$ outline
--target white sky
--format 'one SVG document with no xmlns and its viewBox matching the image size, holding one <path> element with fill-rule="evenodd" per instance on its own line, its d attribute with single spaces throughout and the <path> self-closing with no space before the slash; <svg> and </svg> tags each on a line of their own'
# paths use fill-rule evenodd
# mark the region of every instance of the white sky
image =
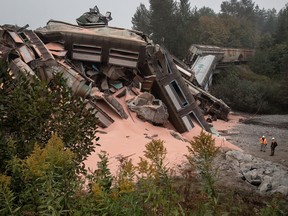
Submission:
<svg viewBox="0 0 288 216">
<path fill-rule="evenodd" d="M 131 20 L 137 8 L 141 2 L 149 9 L 149 0 L 98 0 L 94 1 L 88 0 L 49 0 L 45 1 L 37 0 L 3 0 L 0 4 L 0 25 L 7 24 L 17 24 L 18 26 L 22 26 L 29 24 L 29 29 L 34 29 L 45 26 L 50 19 L 58 20 L 71 23 L 76 25 L 76 19 L 91 8 L 97 5 L 100 11 L 103 15 L 110 10 L 113 20 L 108 23 L 111 26 L 126 28 L 130 29 L 132 27 Z M 219 12 L 221 3 L 225 0 L 190 0 L 191 8 L 197 7 L 198 9 L 204 6 L 212 8 L 215 12 Z M 285 6 L 288 0 L 254 0 L 255 4 L 258 4 L 260 8 L 270 9 L 274 8 L 278 11 Z"/>
</svg>

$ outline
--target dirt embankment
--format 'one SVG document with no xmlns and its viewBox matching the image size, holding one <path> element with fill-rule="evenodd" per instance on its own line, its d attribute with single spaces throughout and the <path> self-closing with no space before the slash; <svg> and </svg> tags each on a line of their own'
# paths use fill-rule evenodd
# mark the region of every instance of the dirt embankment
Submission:
<svg viewBox="0 0 288 216">
<path fill-rule="evenodd" d="M 235 126 L 227 130 L 220 130 L 220 135 L 225 136 L 225 139 L 244 150 L 244 152 L 252 155 L 272 162 L 281 164 L 288 167 L 288 115 L 252 115 L 236 113 L 232 113 L 232 115 L 239 115 L 239 123 L 235 124 Z M 260 146 L 259 139 L 264 135 L 267 139 L 268 144 L 265 152 L 260 151 Z M 274 136 L 278 144 L 274 156 L 270 156 L 270 152 L 271 140 Z"/>
</svg>

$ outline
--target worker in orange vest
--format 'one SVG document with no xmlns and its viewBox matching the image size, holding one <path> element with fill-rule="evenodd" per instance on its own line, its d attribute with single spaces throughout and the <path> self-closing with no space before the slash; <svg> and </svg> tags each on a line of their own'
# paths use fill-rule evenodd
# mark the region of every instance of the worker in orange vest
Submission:
<svg viewBox="0 0 288 216">
<path fill-rule="evenodd" d="M 260 138 L 260 144 L 261 146 L 260 151 L 264 151 L 265 152 L 267 144 L 267 141 L 264 135 Z"/>
</svg>

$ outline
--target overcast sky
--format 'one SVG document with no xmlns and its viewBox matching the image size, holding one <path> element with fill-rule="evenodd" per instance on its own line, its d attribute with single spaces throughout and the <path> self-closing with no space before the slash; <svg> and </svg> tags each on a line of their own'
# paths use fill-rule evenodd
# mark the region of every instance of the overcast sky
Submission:
<svg viewBox="0 0 288 216">
<path fill-rule="evenodd" d="M 111 26 L 126 28 L 130 29 L 132 26 L 131 19 L 140 3 L 144 3 L 148 9 L 149 7 L 149 0 L 98 0 L 94 1 L 88 0 L 49 0 L 45 1 L 33 0 L 3 0 L 0 4 L 0 25 L 7 24 L 17 24 L 18 26 L 22 26 L 29 24 L 29 29 L 34 29 L 45 26 L 50 19 L 58 20 L 71 23 L 76 25 L 76 19 L 91 8 L 97 5 L 101 13 L 104 14 L 110 10 L 113 20 L 108 23 Z M 219 12 L 221 3 L 225 0 L 190 0 L 191 9 L 195 7 L 200 8 L 204 6 L 212 8 L 215 12 Z M 270 9 L 274 8 L 278 11 L 285 6 L 288 0 L 254 0 L 255 4 L 258 4 L 260 8 Z"/>
</svg>

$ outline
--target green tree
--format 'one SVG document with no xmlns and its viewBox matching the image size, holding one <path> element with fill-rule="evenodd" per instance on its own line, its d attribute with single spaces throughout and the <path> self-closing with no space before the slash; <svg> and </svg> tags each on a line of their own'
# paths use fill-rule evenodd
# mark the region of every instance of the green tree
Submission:
<svg viewBox="0 0 288 216">
<path fill-rule="evenodd" d="M 177 43 L 172 49 L 173 54 L 179 58 L 180 59 L 182 59 L 187 55 L 188 49 L 195 39 L 195 34 L 196 30 L 192 25 L 195 19 L 191 11 L 190 4 L 188 0 L 180 0 L 180 2 L 176 5 L 175 18 L 176 27 L 175 27 L 173 35 L 171 35 Z"/>
<path fill-rule="evenodd" d="M 225 47 L 244 48 L 254 48 L 256 44 L 257 39 L 257 32 L 254 28 L 253 23 L 248 20 L 244 17 L 242 18 L 238 18 L 234 16 L 228 16 L 230 17 L 225 16 L 221 16 L 222 24 L 224 26 L 228 29 L 229 35 L 228 39 L 221 45 Z"/>
<path fill-rule="evenodd" d="M 60 73 L 57 75 L 48 83 L 43 82 L 34 77 L 28 79 L 26 75 L 21 75 L 15 79 L 7 70 L 7 66 L 1 69 L 0 79 L 2 84 L 0 91 L 0 131 L 1 149 L 0 154 L 4 155 L 0 159 L 0 164 L 5 164 L 4 158 L 11 157 L 11 153 L 7 152 L 5 148 L 9 146 L 9 139 L 14 140 L 14 152 L 19 158 L 23 159 L 30 154 L 33 149 L 36 142 L 42 144 L 46 143 L 50 139 L 51 135 L 57 133 L 61 138 L 65 144 L 65 146 L 70 148 L 76 155 L 75 159 L 78 163 L 82 163 L 95 148 L 95 143 L 98 139 L 96 135 L 97 125 L 98 121 L 95 115 L 91 111 L 86 109 L 86 102 L 82 99 L 73 95 L 70 89 L 66 86 L 66 82 L 62 77 Z"/>
<path fill-rule="evenodd" d="M 270 61 L 273 66 L 274 72 L 273 70 L 273 75 L 280 75 L 280 77 L 287 77 L 288 73 L 288 65 L 287 67 L 288 59 L 288 43 L 282 43 L 274 46 L 270 52 Z"/>
<path fill-rule="evenodd" d="M 284 83 L 288 80 L 284 78 L 280 81 L 272 79 L 266 76 L 257 74 L 252 71 L 246 66 L 234 66 L 227 69 L 217 77 L 217 82 L 215 82 L 210 90 L 213 95 L 220 98 L 224 101 L 234 110 L 252 113 L 272 114 L 281 113 L 287 113 L 287 87 Z"/>
<path fill-rule="evenodd" d="M 201 44 L 214 45 L 221 46 L 226 43 L 229 39 L 230 35 L 229 29 L 225 26 L 225 24 L 222 20 L 217 17 L 209 16 L 201 16 L 199 19 L 199 31 L 200 29 L 199 41 Z"/>
<path fill-rule="evenodd" d="M 204 7 L 206 6 L 203 7 L 196 11 L 197 15 L 197 16 L 202 17 L 200 16 L 205 16 L 216 17 L 217 15 L 214 11 L 214 10 L 208 7 Z"/>
<path fill-rule="evenodd" d="M 224 46 L 232 47 L 247 48 L 254 48 L 259 38 L 262 27 L 264 24 L 259 22 L 264 20 L 262 15 L 263 11 L 259 10 L 258 4 L 255 7 L 255 3 L 251 0 L 241 0 L 239 1 L 235 0 L 226 1 L 222 2 L 221 7 L 221 12 L 220 16 L 222 19 L 223 23 L 229 30 L 230 34 L 229 38 Z"/>
<path fill-rule="evenodd" d="M 139 7 L 137 7 L 136 11 L 133 17 L 132 18 L 132 22 L 133 26 L 132 29 L 136 30 L 141 31 L 146 34 L 149 35 L 153 32 L 151 32 L 150 19 L 150 15 L 151 17 L 150 11 L 146 8 L 144 4 L 141 3 Z"/>
<path fill-rule="evenodd" d="M 286 7 L 281 10 L 280 11 L 278 15 L 278 23 L 276 32 L 275 37 L 275 41 L 277 44 L 285 42 L 286 43 L 288 42 L 288 38 L 287 40 L 288 34 L 288 5 L 286 5 Z"/>
<path fill-rule="evenodd" d="M 153 34 L 151 37 L 154 42 L 164 46 L 169 50 L 171 51 L 177 44 L 177 40 L 173 37 L 172 36 L 175 32 L 175 13 L 176 5 L 174 1 L 172 0 L 149 0 L 150 4 L 150 8 L 151 18 L 150 22 L 151 26 L 151 30 Z"/>
<path fill-rule="evenodd" d="M 221 12 L 226 15 L 238 17 L 239 18 L 244 17 L 250 19 L 248 20 L 253 20 L 255 16 L 254 9 L 255 3 L 251 0 L 230 0 L 230 2 L 228 1 L 223 1 L 221 4 Z"/>
<path fill-rule="evenodd" d="M 266 11 L 264 10 L 256 10 L 257 19 L 256 22 L 257 26 L 262 26 L 261 30 L 262 34 L 268 33 L 272 35 L 273 34 L 275 33 L 277 26 L 278 19 L 276 10 L 274 9 L 270 9 Z"/>
</svg>

